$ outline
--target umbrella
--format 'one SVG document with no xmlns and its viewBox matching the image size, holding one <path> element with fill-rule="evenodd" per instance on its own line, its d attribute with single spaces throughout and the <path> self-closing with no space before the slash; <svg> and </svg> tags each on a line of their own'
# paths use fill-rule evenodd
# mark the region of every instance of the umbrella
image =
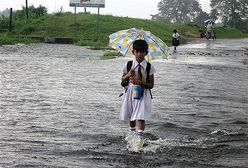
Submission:
<svg viewBox="0 0 248 168">
<path fill-rule="evenodd" d="M 212 23 L 210 24 L 215 24 L 214 20 L 212 19 L 208 19 L 203 22 L 206 24 L 206 25 Z"/>
<path fill-rule="evenodd" d="M 134 41 L 138 39 L 142 39 L 146 41 L 147 42 L 149 47 L 148 49 L 148 53 L 146 57 L 146 59 L 148 62 L 152 60 L 164 58 L 167 58 L 169 48 L 168 47 L 162 40 L 154 35 L 149 31 L 145 31 L 142 29 L 130 28 L 132 29 L 122 30 L 117 32 L 110 35 L 109 38 L 109 46 L 115 49 L 121 53 L 124 56 L 132 57 L 133 56 L 132 51 L 132 45 Z"/>
</svg>

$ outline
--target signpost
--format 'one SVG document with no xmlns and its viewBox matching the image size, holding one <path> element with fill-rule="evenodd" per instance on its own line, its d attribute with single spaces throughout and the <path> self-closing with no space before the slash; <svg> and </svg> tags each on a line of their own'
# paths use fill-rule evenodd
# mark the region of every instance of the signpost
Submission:
<svg viewBox="0 0 248 168">
<path fill-rule="evenodd" d="M 79 7 L 89 7 L 104 8 L 105 6 L 105 0 L 70 0 L 70 6 L 72 7 L 76 7 L 74 6 Z"/>
<path fill-rule="evenodd" d="M 12 29 L 12 8 L 10 8 L 10 14 L 9 18 L 10 16 L 9 21 L 9 30 L 11 33 Z"/>
<path fill-rule="evenodd" d="M 104 8 L 105 6 L 105 0 L 70 0 L 70 7 L 74 7 L 75 9 L 75 27 L 76 25 L 76 8 L 79 7 L 85 7 L 83 8 L 89 7 L 98 8 L 98 20 L 97 18 L 98 26 L 98 39 L 99 41 L 100 29 L 99 18 L 100 8 Z M 75 29 L 76 31 L 76 28 Z"/>
</svg>

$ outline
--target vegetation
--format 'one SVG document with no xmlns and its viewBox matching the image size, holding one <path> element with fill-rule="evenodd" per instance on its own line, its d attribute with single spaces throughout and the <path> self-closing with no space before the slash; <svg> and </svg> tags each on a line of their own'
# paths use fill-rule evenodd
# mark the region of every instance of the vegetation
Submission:
<svg viewBox="0 0 248 168">
<path fill-rule="evenodd" d="M 167 45 L 171 46 L 171 37 L 173 29 L 177 29 L 181 36 L 181 44 L 192 38 L 198 38 L 198 32 L 200 28 L 204 29 L 204 25 L 190 23 L 186 24 L 182 24 L 178 23 L 174 24 L 163 23 L 159 21 L 152 20 L 136 19 L 125 17 L 116 17 L 108 15 L 100 15 L 100 33 L 98 37 L 97 14 L 81 13 L 76 14 L 76 25 L 74 19 L 75 17 L 73 13 L 63 13 L 61 10 L 59 13 L 51 14 L 47 14 L 45 9 L 40 6 L 38 11 L 37 9 L 32 7 L 30 14 L 29 21 L 19 13 L 25 14 L 25 12 L 17 11 L 13 13 L 13 25 L 12 32 L 8 34 L 8 18 L 3 16 L 0 20 L 0 44 L 9 44 L 22 42 L 27 43 L 48 37 L 57 38 L 67 38 L 72 39 L 75 44 L 86 46 L 93 46 L 93 49 L 97 49 L 106 48 L 108 44 L 109 35 L 117 31 L 134 27 L 140 29 L 148 30 L 163 40 Z M 234 29 L 227 27 L 217 27 L 216 30 L 217 34 L 217 38 L 227 38 L 248 37 L 247 34 L 244 34 Z M 42 8 L 42 12 L 40 12 Z"/>
<path fill-rule="evenodd" d="M 108 51 L 106 52 L 105 52 L 103 56 L 101 58 L 102 60 L 113 59 L 111 58 L 116 58 L 118 54 L 118 52 L 114 51 Z"/>
<path fill-rule="evenodd" d="M 23 38 L 18 37 L 14 37 L 10 35 L 6 34 L 1 34 L 0 39 L 0 45 L 6 44 L 10 44 L 25 43 L 25 44 L 36 43 L 40 41 L 36 39 L 21 37 Z"/>
<path fill-rule="evenodd" d="M 196 0 L 162 0 L 158 5 L 159 14 L 155 15 L 153 15 L 153 19 L 162 21 L 168 23 L 186 23 L 193 22 L 196 17 L 203 13 L 202 9 L 201 9 L 198 1 Z M 208 19 L 208 17 L 203 19 Z"/>
<path fill-rule="evenodd" d="M 212 18 L 221 20 L 224 24 L 238 29 L 243 31 L 244 32 L 248 32 L 248 11 L 247 13 L 248 7 L 248 1 L 246 0 L 211 0 L 211 2 L 210 6 L 212 7 L 211 14 Z"/>
<path fill-rule="evenodd" d="M 167 23 L 192 23 L 190 22 L 198 23 L 202 23 L 206 20 L 211 18 L 212 19 L 220 21 L 225 25 L 238 29 L 244 32 L 248 33 L 248 1 L 246 0 L 210 0 L 210 4 L 211 10 L 210 14 L 203 12 L 200 5 L 198 0 L 161 0 L 158 5 L 159 14 L 152 15 L 152 19 L 161 21 Z"/>
<path fill-rule="evenodd" d="M 37 18 L 41 16 L 43 16 L 47 14 L 47 8 L 41 5 L 40 5 L 36 8 L 32 5 L 28 7 L 28 17 L 29 19 L 33 19 Z M 14 19 L 17 20 L 21 20 L 26 19 L 26 8 L 23 6 L 21 10 L 16 10 L 14 13 Z"/>
</svg>

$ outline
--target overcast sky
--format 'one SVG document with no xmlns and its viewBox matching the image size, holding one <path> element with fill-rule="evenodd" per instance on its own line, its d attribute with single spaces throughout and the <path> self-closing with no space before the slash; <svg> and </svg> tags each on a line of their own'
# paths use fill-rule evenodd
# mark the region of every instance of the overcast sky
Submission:
<svg viewBox="0 0 248 168">
<path fill-rule="evenodd" d="M 120 16 L 127 17 L 125 16 L 136 18 L 149 19 L 152 17 L 149 15 L 153 14 L 153 15 L 158 13 L 157 6 L 157 4 L 162 0 L 105 0 L 105 8 L 101 8 L 100 11 L 101 14 L 110 14 L 116 16 Z M 59 11 L 62 5 L 64 11 L 74 11 L 74 7 L 69 7 L 69 0 L 28 0 L 29 5 L 33 5 L 32 4 L 36 7 L 40 4 L 48 8 L 48 12 L 51 13 L 55 11 Z M 7 8 L 13 8 L 13 10 L 21 9 L 21 7 L 26 5 L 25 4 L 26 0 L 0 0 L 0 11 L 2 11 L 6 9 Z M 199 0 L 203 10 L 204 11 L 209 13 L 210 9 L 209 4 L 210 4 L 210 0 Z M 89 11 L 93 13 L 97 13 L 97 9 L 95 8 L 87 8 L 87 11 Z M 82 8 L 77 8 L 77 12 L 81 12 L 85 10 Z"/>
</svg>

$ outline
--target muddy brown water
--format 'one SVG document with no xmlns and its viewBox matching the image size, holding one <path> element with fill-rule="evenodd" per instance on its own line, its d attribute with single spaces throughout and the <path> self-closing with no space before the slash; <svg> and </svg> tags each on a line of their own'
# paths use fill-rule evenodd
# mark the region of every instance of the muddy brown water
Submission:
<svg viewBox="0 0 248 168">
<path fill-rule="evenodd" d="M 93 51 L 80 46 L 51 44 L 41 44 L 0 46 L 0 167 L 102 167 L 106 168 L 113 167 L 123 168 L 130 167 L 161 167 L 165 168 L 194 167 L 224 168 L 229 167 L 248 167 L 248 50 L 248 40 L 221 40 L 202 42 L 177 47 L 179 52 L 170 54 L 167 60 L 152 61 L 156 69 L 155 80 L 155 86 L 152 92 L 154 97 L 153 101 L 152 120 L 147 122 L 145 139 L 145 153 L 133 153 L 126 149 L 125 135 L 127 131 L 127 124 L 118 120 L 118 116 L 121 100 L 118 96 L 122 91 L 120 84 L 121 70 L 127 59 L 123 58 L 108 60 L 100 60 L 99 58 L 103 51 Z"/>
</svg>

